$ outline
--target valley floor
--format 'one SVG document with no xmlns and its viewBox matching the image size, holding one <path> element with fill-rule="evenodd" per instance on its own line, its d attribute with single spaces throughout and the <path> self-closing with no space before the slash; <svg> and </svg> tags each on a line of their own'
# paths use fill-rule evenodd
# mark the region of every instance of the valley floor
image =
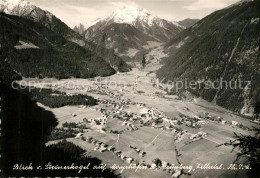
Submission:
<svg viewBox="0 0 260 178">
<path fill-rule="evenodd" d="M 215 147 L 218 145 L 233 139 L 234 132 L 244 134 L 253 134 L 245 128 L 258 127 L 260 126 L 227 110 L 201 99 L 185 100 L 181 100 L 178 96 L 170 95 L 156 86 L 156 80 L 154 74 L 147 71 L 136 69 L 127 73 L 119 73 L 113 76 L 93 79 L 66 79 L 62 80 L 50 79 L 44 79 L 40 80 L 32 79 L 24 79 L 21 83 L 35 82 L 36 87 L 53 88 L 65 92 L 69 95 L 78 94 L 86 94 L 94 97 L 99 100 L 98 105 L 90 107 L 84 106 L 67 106 L 59 108 L 49 108 L 39 103 L 39 105 L 53 112 L 60 123 L 57 127 L 61 127 L 64 122 L 75 122 L 79 124 L 84 124 L 89 128 L 84 130 L 83 136 L 86 140 L 78 137 L 66 139 L 86 150 L 86 155 L 90 156 L 97 157 L 109 166 L 115 165 L 124 166 L 137 163 L 146 166 L 155 166 L 152 161 L 158 157 L 162 162 L 162 166 L 158 168 L 139 170 L 130 169 L 117 172 L 126 177 L 172 177 L 173 172 L 166 167 L 171 165 L 180 166 L 185 166 L 189 167 L 183 170 L 181 177 L 187 177 L 189 173 L 193 177 L 213 177 L 234 175 L 237 170 L 228 170 L 227 168 L 235 160 L 238 150 L 234 150 L 231 154 L 232 147 L 226 146 Z M 212 165 L 223 164 L 223 168 L 218 170 L 202 169 L 196 169 L 198 164 L 208 164 Z M 244 176 L 246 170 L 241 170 L 238 174 Z M 52 144 L 58 141 L 51 141 L 46 144 Z M 238 124 L 242 124 L 244 128 L 237 127 Z M 176 174 L 173 176 L 178 176 L 178 170 L 175 169 Z M 195 118 L 197 118 L 196 122 L 190 121 Z M 114 150 L 109 151 L 108 146 Z M 100 143 L 104 143 L 103 147 Z"/>
</svg>

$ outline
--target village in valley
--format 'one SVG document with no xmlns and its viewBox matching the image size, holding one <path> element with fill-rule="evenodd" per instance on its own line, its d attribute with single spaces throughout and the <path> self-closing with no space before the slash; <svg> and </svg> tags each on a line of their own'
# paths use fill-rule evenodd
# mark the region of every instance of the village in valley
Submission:
<svg viewBox="0 0 260 178">
<path fill-rule="evenodd" d="M 176 95 L 168 95 L 166 91 L 155 86 L 153 82 L 154 74 L 143 70 L 133 69 L 135 70 L 127 73 L 119 73 L 113 76 L 100 78 L 98 80 L 78 79 L 71 79 L 44 81 L 44 79 L 38 82 L 38 87 L 49 88 L 54 88 L 67 93 L 67 95 L 87 94 L 93 97 L 97 100 L 97 105 L 91 106 L 82 105 L 78 106 L 66 106 L 58 108 L 49 108 L 39 103 L 39 105 L 53 112 L 59 121 L 59 125 L 53 132 L 54 135 L 60 132 L 71 132 L 60 139 L 54 137 L 50 139 L 47 145 L 53 144 L 65 139 L 77 145 L 86 150 L 82 156 L 89 156 L 98 157 L 108 167 L 118 167 L 116 171 L 126 177 L 144 177 L 148 175 L 152 177 L 178 177 L 187 175 L 204 176 L 214 175 L 217 172 L 195 169 L 198 163 L 204 164 L 209 163 L 223 164 L 227 166 L 235 160 L 238 149 L 232 152 L 232 147 L 223 145 L 218 146 L 233 139 L 234 133 L 249 134 L 252 126 L 258 126 L 258 124 L 241 117 L 227 110 L 206 101 L 200 98 L 187 99 L 181 98 Z M 122 87 L 121 84 L 113 87 L 102 84 L 103 80 L 116 81 L 124 81 L 126 85 Z M 233 170 L 221 170 L 218 175 L 227 174 Z M 91 83 L 92 88 L 80 85 L 85 82 Z M 66 84 L 76 82 L 78 85 L 68 87 Z M 130 166 L 134 169 L 121 169 L 125 166 Z M 26 79 L 28 83 L 31 79 Z"/>
</svg>

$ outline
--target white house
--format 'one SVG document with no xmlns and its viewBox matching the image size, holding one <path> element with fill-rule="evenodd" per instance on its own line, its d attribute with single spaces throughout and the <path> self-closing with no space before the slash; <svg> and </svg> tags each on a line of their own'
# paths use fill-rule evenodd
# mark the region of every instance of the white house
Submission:
<svg viewBox="0 0 260 178">
<path fill-rule="evenodd" d="M 176 178 L 180 176 L 181 174 L 181 170 L 177 169 L 179 170 L 176 170 L 172 176 L 174 178 Z"/>
<path fill-rule="evenodd" d="M 84 135 L 82 134 L 84 133 L 78 133 L 75 138 L 79 138 Z"/>
<path fill-rule="evenodd" d="M 156 169 L 157 165 L 154 163 L 152 163 L 151 166 L 152 169 Z"/>
<path fill-rule="evenodd" d="M 206 121 L 200 120 L 202 121 L 198 121 L 197 123 L 202 125 L 206 124 Z"/>
<path fill-rule="evenodd" d="M 128 163 L 132 163 L 133 162 L 133 158 L 132 158 L 128 157 L 130 158 L 126 158 L 126 162 Z"/>
<path fill-rule="evenodd" d="M 123 158 L 123 160 L 126 159 L 126 156 L 122 155 L 120 156 L 122 160 Z"/>
<path fill-rule="evenodd" d="M 222 120 L 221 122 L 223 125 L 227 123 L 227 121 Z"/>
<path fill-rule="evenodd" d="M 162 167 L 165 168 L 167 167 L 168 163 L 164 161 L 162 161 Z"/>
<path fill-rule="evenodd" d="M 94 151 L 98 151 L 99 149 L 99 147 L 95 147 L 94 150 Z"/>
<path fill-rule="evenodd" d="M 233 124 L 231 125 L 238 125 L 238 123 L 239 122 L 235 121 L 230 122 Z"/>
</svg>

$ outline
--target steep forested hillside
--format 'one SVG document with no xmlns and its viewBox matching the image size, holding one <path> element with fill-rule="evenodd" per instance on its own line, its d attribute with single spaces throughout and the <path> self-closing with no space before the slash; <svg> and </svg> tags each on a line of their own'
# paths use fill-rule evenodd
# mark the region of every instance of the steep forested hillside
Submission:
<svg viewBox="0 0 260 178">
<path fill-rule="evenodd" d="M 130 67 L 119 57 L 115 55 L 113 51 L 107 49 L 92 43 L 88 41 L 83 37 L 74 31 L 58 18 L 49 12 L 45 11 L 38 7 L 24 0 L 9 1 L 7 0 L 0 0 L 0 12 L 3 12 L 7 14 L 19 16 L 33 21 L 41 24 L 52 31 L 66 39 L 66 40 L 74 42 L 90 51 L 97 56 L 101 57 L 115 69 L 121 72 L 125 72 L 130 70 Z"/>
<path fill-rule="evenodd" d="M 88 42 L 84 44 L 87 49 L 89 49 L 100 56 L 102 56 L 111 66 L 112 67 L 116 70 L 120 72 L 129 72 L 131 69 L 130 65 L 129 65 L 124 61 L 122 57 L 117 55 L 114 51 L 113 49 L 109 49 L 102 45 L 103 44 L 98 45 L 92 42 Z"/>
<path fill-rule="evenodd" d="M 192 80 L 202 84 L 206 81 L 220 81 L 220 79 L 233 82 L 232 88 L 234 88 L 234 82 L 239 80 L 244 81 L 250 81 L 252 83 L 247 85 L 247 82 L 242 83 L 242 89 L 224 89 L 196 89 L 192 91 L 208 100 L 232 110 L 245 114 L 252 115 L 252 106 L 256 101 L 260 99 L 259 93 L 260 79 L 260 67 L 259 47 L 260 37 L 260 5 L 258 0 L 243 2 L 215 12 L 204 18 L 193 26 L 183 31 L 176 37 L 166 44 L 165 49 L 170 53 L 170 57 L 165 61 L 165 65 L 157 72 L 157 76 L 162 79 L 171 80 L 182 80 L 186 79 L 190 81 Z"/>
<path fill-rule="evenodd" d="M 99 76 L 106 76 L 114 74 L 115 71 L 105 60 L 73 42 L 67 40 L 58 34 L 42 25 L 33 21 L 16 16 L 1 14 L 0 18 L 1 22 L 0 34 L 1 38 L 1 63 L 7 65 L 17 73 L 25 77 L 54 77 L 58 78 L 79 77 L 85 78 Z"/>
</svg>

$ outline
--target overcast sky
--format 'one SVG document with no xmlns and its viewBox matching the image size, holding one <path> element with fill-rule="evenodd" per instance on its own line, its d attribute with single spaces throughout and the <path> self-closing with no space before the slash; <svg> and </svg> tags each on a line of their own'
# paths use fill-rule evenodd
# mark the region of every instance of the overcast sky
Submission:
<svg viewBox="0 0 260 178">
<path fill-rule="evenodd" d="M 125 6 L 132 6 L 141 7 L 147 9 L 150 13 L 159 17 L 167 20 L 176 21 L 181 20 L 187 18 L 202 18 L 214 11 L 223 8 L 232 4 L 240 0 L 27 0 L 29 1 L 45 10 L 49 11 L 66 23 L 71 27 L 73 27 L 81 23 L 85 24 L 90 23 L 98 18 L 106 16 L 113 12 L 113 11 L 121 8 Z"/>
</svg>

